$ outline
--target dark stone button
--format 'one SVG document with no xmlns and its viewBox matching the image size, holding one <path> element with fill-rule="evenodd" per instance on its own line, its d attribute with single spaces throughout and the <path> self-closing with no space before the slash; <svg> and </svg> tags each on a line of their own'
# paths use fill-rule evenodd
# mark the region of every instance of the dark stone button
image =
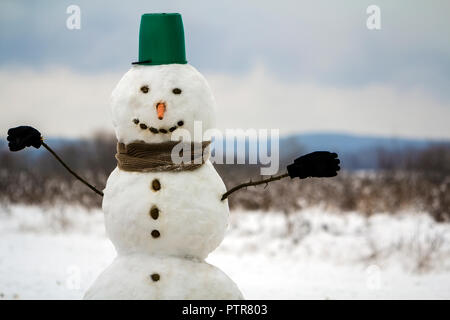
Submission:
<svg viewBox="0 0 450 320">
<path fill-rule="evenodd" d="M 151 275 L 151 279 L 156 282 L 157 281 L 161 280 L 160 279 L 160 275 L 156 273 L 155 273 Z"/>
<path fill-rule="evenodd" d="M 158 219 L 159 215 L 159 209 L 155 206 L 153 206 L 150 211 L 150 213 L 151 217 L 155 220 Z"/>
<path fill-rule="evenodd" d="M 152 237 L 155 238 L 156 238 L 160 237 L 160 232 L 157 230 L 153 230 L 151 233 Z"/>
<path fill-rule="evenodd" d="M 154 179 L 152 182 L 152 189 L 155 191 L 157 191 L 161 189 L 161 185 L 158 179 Z"/>
</svg>

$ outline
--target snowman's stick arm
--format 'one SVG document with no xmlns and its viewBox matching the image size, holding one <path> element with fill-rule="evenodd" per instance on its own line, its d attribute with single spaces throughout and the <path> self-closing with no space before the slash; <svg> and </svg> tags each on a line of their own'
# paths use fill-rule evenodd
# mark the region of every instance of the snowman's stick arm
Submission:
<svg viewBox="0 0 450 320">
<path fill-rule="evenodd" d="M 46 143 L 42 141 L 42 146 L 43 146 L 60 162 L 64 167 L 67 170 L 74 176 L 84 184 L 99 195 L 102 196 L 103 196 L 103 192 L 99 190 L 77 174 L 49 147 Z"/>
<path fill-rule="evenodd" d="M 257 181 L 251 181 L 244 183 L 238 185 L 232 188 L 225 193 L 223 194 L 221 199 L 222 201 L 226 199 L 230 195 L 235 192 L 243 188 L 249 187 L 250 186 L 254 186 L 262 184 L 267 184 L 270 182 L 279 180 L 289 176 L 289 175 L 290 174 L 287 173 L 276 176 L 271 176 L 270 178 L 264 179 Z"/>
<path fill-rule="evenodd" d="M 260 184 L 267 184 L 270 182 L 282 179 L 286 177 L 304 179 L 308 177 L 316 177 L 321 178 L 330 177 L 334 177 L 340 169 L 338 155 L 334 153 L 326 151 L 317 151 L 302 156 L 294 160 L 294 162 L 286 167 L 287 172 L 283 174 L 258 181 L 253 182 L 251 181 L 235 186 L 222 195 L 221 201 L 225 199 L 234 192 L 246 187 L 259 185 Z"/>
</svg>

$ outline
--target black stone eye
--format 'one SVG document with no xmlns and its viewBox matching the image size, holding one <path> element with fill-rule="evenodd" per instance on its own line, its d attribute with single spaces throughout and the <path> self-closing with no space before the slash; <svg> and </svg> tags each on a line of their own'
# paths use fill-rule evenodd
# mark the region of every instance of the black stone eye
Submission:
<svg viewBox="0 0 450 320">
<path fill-rule="evenodd" d="M 171 91 L 175 94 L 181 94 L 182 90 L 178 88 L 175 88 Z"/>
<path fill-rule="evenodd" d="M 145 93 L 145 94 L 149 92 L 149 87 L 146 85 L 145 85 L 140 88 L 141 92 Z"/>
</svg>

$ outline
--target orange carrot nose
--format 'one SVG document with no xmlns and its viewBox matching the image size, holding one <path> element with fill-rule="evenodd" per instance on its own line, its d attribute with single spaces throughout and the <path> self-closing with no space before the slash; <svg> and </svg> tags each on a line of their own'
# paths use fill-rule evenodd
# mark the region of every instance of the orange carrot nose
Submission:
<svg viewBox="0 0 450 320">
<path fill-rule="evenodd" d="M 156 106 L 158 119 L 162 120 L 163 119 L 166 107 L 165 108 L 165 103 L 160 102 L 160 103 L 156 104 L 158 105 Z"/>
</svg>

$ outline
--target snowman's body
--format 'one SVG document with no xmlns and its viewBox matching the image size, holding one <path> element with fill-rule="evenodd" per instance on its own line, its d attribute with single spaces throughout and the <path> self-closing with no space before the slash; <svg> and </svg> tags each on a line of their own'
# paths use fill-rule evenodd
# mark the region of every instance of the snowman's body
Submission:
<svg viewBox="0 0 450 320">
<path fill-rule="evenodd" d="M 130 255 L 118 255 L 111 265 L 102 273 L 85 295 L 85 299 L 103 299 L 168 300 L 225 300 L 241 299 L 242 295 L 232 280 L 217 268 L 205 262 L 167 256 L 152 255 L 135 253 Z M 150 274 L 160 274 L 161 278 L 157 281 L 152 280 Z"/>
<path fill-rule="evenodd" d="M 225 191 L 225 186 L 209 161 L 194 171 L 150 173 L 127 172 L 116 168 L 109 177 L 104 194 L 103 209 L 105 213 L 105 221 L 107 234 L 115 246 L 119 254 L 124 255 L 136 252 L 150 254 L 166 255 L 199 259 L 203 259 L 221 243 L 228 224 L 228 205 L 219 199 Z M 155 179 L 160 183 L 161 189 L 157 191 L 153 190 L 152 183 Z M 155 238 L 151 235 L 152 231 L 157 231 L 159 236 Z"/>
<path fill-rule="evenodd" d="M 241 299 L 242 295 L 236 285 L 220 270 L 203 261 L 222 241 L 227 228 L 229 211 L 227 201 L 221 201 L 221 196 L 226 190 L 221 179 L 210 162 L 206 162 L 193 171 L 165 172 L 131 172 L 116 168 L 109 177 L 104 192 L 103 206 L 107 234 L 116 248 L 118 255 L 114 261 L 99 277 L 84 296 L 88 299 Z M 116 134 L 119 142 L 126 144 L 134 142 L 157 143 L 170 141 L 172 136 L 185 128 L 195 142 L 193 121 L 201 121 L 204 129 L 212 128 L 214 117 L 214 100 L 206 81 L 199 72 L 189 65 L 169 64 L 153 66 L 134 66 L 121 80 L 112 94 L 112 113 Z M 162 102 L 165 107 L 163 119 L 159 118 L 155 107 Z M 149 128 L 163 129 L 164 133 L 153 133 Z M 180 89 L 181 93 L 173 93 L 175 88 Z M 174 126 L 178 126 L 174 131 L 168 132 Z"/>
</svg>

